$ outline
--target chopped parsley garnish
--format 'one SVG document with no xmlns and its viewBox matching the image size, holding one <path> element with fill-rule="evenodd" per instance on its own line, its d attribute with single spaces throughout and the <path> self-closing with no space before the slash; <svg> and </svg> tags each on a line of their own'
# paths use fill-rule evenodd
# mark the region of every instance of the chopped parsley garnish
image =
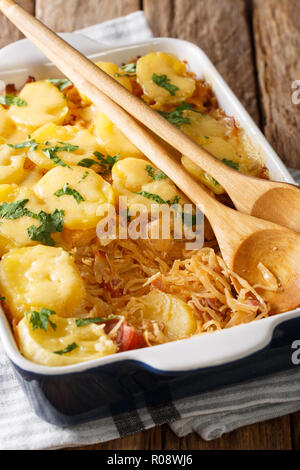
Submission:
<svg viewBox="0 0 300 470">
<path fill-rule="evenodd" d="M 30 314 L 30 316 L 29 323 L 32 324 L 33 330 L 37 330 L 35 329 L 40 328 L 47 332 L 47 330 L 48 322 L 54 331 L 56 330 L 56 324 L 51 321 L 49 317 L 56 314 L 56 312 L 52 310 L 50 310 L 46 308 L 42 308 L 39 312 L 35 311 L 27 312 L 26 315 Z"/>
<path fill-rule="evenodd" d="M 67 347 L 62 350 L 54 351 L 54 354 L 62 355 L 70 352 L 79 347 L 78 346 L 75 341 L 74 343 L 73 341 L 73 343 L 69 344 Z"/>
<path fill-rule="evenodd" d="M 93 153 L 94 154 L 99 162 L 100 166 L 102 166 L 104 169 L 104 173 L 106 173 L 110 171 L 115 163 L 119 160 L 120 156 L 120 154 L 119 154 L 115 156 L 106 155 L 106 157 L 101 153 L 97 151 Z"/>
<path fill-rule="evenodd" d="M 175 196 L 173 200 L 167 200 L 167 201 L 163 199 L 158 195 L 153 193 L 150 193 L 146 191 L 139 191 L 141 192 L 136 192 L 136 194 L 140 195 L 148 199 L 151 199 L 160 204 L 163 204 L 174 205 L 178 204 L 180 198 L 177 196 Z"/>
<path fill-rule="evenodd" d="M 219 185 L 219 183 L 215 178 L 211 177 L 212 181 L 214 185 L 215 186 Z"/>
<path fill-rule="evenodd" d="M 31 136 L 28 136 L 30 140 L 23 142 L 15 144 L 6 144 L 10 147 L 14 149 L 20 149 L 29 148 L 30 151 L 34 151 L 38 147 L 38 143 L 33 139 L 30 139 Z"/>
<path fill-rule="evenodd" d="M 0 302 L 3 302 L 7 299 L 5 297 L 0 297 Z"/>
<path fill-rule="evenodd" d="M 175 92 L 180 89 L 179 88 L 179 87 L 170 83 L 170 79 L 165 74 L 159 75 L 158 75 L 155 73 L 153 73 L 152 77 L 152 81 L 157 85 L 161 87 L 166 89 L 172 96 L 175 96 Z"/>
<path fill-rule="evenodd" d="M 78 166 L 87 167 L 85 168 L 90 168 L 92 165 L 99 164 L 98 162 L 92 159 L 88 158 L 85 158 L 81 160 L 78 164 Z"/>
<path fill-rule="evenodd" d="M 127 73 L 128 74 L 123 74 L 116 72 L 118 73 L 114 73 L 114 76 L 117 77 L 129 77 L 131 76 Z"/>
<path fill-rule="evenodd" d="M 136 74 L 136 63 L 129 63 L 127 64 L 126 64 L 122 66 L 121 65 L 121 69 L 128 73 L 129 74 Z"/>
<path fill-rule="evenodd" d="M 89 173 L 87 170 L 82 176 L 78 182 L 80 183 L 88 177 Z"/>
<path fill-rule="evenodd" d="M 151 165 L 147 165 L 146 170 L 149 176 L 154 180 L 159 180 L 167 178 L 167 176 L 163 171 L 159 170 L 155 170 Z"/>
<path fill-rule="evenodd" d="M 231 161 L 233 160 L 229 160 L 225 158 L 221 160 L 223 161 L 222 162 L 226 164 L 228 166 L 236 170 L 240 169 L 239 168 L 239 163 L 235 162 Z"/>
<path fill-rule="evenodd" d="M 79 146 L 64 142 L 57 142 L 62 145 L 60 146 L 56 146 L 56 151 L 58 152 L 64 151 L 71 152 L 75 151 L 79 149 Z"/>
<path fill-rule="evenodd" d="M 33 225 L 27 228 L 28 235 L 30 239 L 34 241 L 38 241 L 48 246 L 55 246 L 55 242 L 51 236 L 52 233 L 57 232 L 62 232 L 63 228 L 63 222 L 64 210 L 55 209 L 55 211 L 51 214 L 42 211 L 38 214 L 33 214 L 40 222 L 39 228 Z"/>
<path fill-rule="evenodd" d="M 61 160 L 57 154 L 57 152 L 61 152 L 65 151 L 68 152 L 72 152 L 78 150 L 79 146 L 63 142 L 58 142 L 63 145 L 57 145 L 50 147 L 42 149 L 42 151 L 46 156 L 52 160 L 55 165 L 59 165 L 61 166 L 71 168 L 62 160 Z"/>
<path fill-rule="evenodd" d="M 22 200 L 10 203 L 4 202 L 4 203 L 0 205 L 0 218 L 9 219 L 17 219 L 25 215 L 29 212 L 25 207 L 25 206 L 29 200 L 30 199 L 24 199 Z"/>
<path fill-rule="evenodd" d="M 61 78 L 59 79 L 47 79 L 47 81 L 51 83 L 57 87 L 60 91 L 63 91 L 64 89 L 69 87 L 73 85 L 73 84 L 69 79 L 65 78 Z"/>
<path fill-rule="evenodd" d="M 38 241 L 49 246 L 53 246 L 56 244 L 50 235 L 54 232 L 62 232 L 63 228 L 63 221 L 64 211 L 57 209 L 51 214 L 41 211 L 37 214 L 33 213 L 25 207 L 29 200 L 30 199 L 25 199 L 7 204 L 6 202 L 0 205 L 0 218 L 14 220 L 26 216 L 33 218 L 40 221 L 40 227 L 33 225 L 27 228 L 27 232 L 30 239 L 34 241 Z"/>
<path fill-rule="evenodd" d="M 68 182 L 63 187 L 54 193 L 55 196 L 60 197 L 64 195 L 68 195 L 73 197 L 76 201 L 79 204 L 86 199 L 76 190 L 70 187 Z"/>
<path fill-rule="evenodd" d="M 199 111 L 195 110 L 189 103 L 183 102 L 182 103 L 182 104 L 174 109 L 173 111 L 162 111 L 158 110 L 157 112 L 167 119 L 169 122 L 179 128 L 182 124 L 190 124 L 190 121 L 191 122 L 189 117 L 184 117 L 183 115 L 183 111 L 186 110 L 192 111 L 196 113 L 202 114 L 204 114 Z"/>
<path fill-rule="evenodd" d="M 98 165 L 102 167 L 103 171 L 98 172 L 102 174 L 108 173 L 112 168 L 115 163 L 119 160 L 120 156 L 120 154 L 113 156 L 107 155 L 105 158 L 104 154 L 101 153 L 97 151 L 94 154 L 98 161 L 94 160 L 90 158 L 85 158 L 81 160 L 78 164 L 78 166 L 89 168 L 94 165 Z"/>
<path fill-rule="evenodd" d="M 1 95 L 0 98 L 0 104 L 8 106 L 15 105 L 13 106 L 24 107 L 28 105 L 26 101 L 18 96 L 16 96 L 12 94 L 8 94 L 4 95 Z"/>
<path fill-rule="evenodd" d="M 80 318 L 75 320 L 76 324 L 77 327 L 81 327 L 86 325 L 95 323 L 96 324 L 100 323 L 104 323 L 110 320 L 117 319 L 120 317 L 116 316 L 112 316 L 109 318 Z"/>
<path fill-rule="evenodd" d="M 146 191 L 139 191 L 141 192 L 136 192 L 136 194 L 140 195 L 148 199 L 151 199 L 160 204 L 166 204 L 166 201 L 159 196 L 159 195 L 152 193 L 150 193 Z"/>
</svg>

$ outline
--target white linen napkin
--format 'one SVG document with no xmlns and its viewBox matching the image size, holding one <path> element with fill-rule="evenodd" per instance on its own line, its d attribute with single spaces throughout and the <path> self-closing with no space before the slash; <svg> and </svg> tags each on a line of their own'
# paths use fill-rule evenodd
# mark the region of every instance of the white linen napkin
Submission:
<svg viewBox="0 0 300 470">
<path fill-rule="evenodd" d="M 203 439 L 208 440 L 216 438 L 239 427 L 291 413 L 300 409 L 300 367 L 289 371 L 192 397 L 184 400 L 171 401 L 164 405 L 150 408 L 145 406 L 137 411 L 134 417 L 129 413 L 117 417 L 111 416 L 82 425 L 65 428 L 61 428 L 43 421 L 34 414 L 15 376 L 12 368 L 0 345 L 0 449 L 32 450 L 82 446 L 108 441 L 135 432 L 150 428 L 158 424 L 169 423 L 172 429 L 179 437 L 184 436 L 193 431 L 197 432 Z M 81 30 L 78 32 L 102 43 L 119 44 L 147 40 L 152 34 L 143 13 L 139 11 L 129 15 Z M 293 174 L 300 180 L 300 171 Z"/>
</svg>

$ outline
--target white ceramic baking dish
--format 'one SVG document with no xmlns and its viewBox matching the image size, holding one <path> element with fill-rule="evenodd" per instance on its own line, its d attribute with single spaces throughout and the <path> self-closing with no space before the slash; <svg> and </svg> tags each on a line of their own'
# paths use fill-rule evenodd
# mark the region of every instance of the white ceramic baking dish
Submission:
<svg viewBox="0 0 300 470">
<path fill-rule="evenodd" d="M 154 347 L 125 352 L 84 363 L 63 367 L 46 367 L 35 364 L 25 359 L 19 352 L 4 313 L 0 311 L 0 337 L 8 356 L 19 370 L 42 376 L 61 375 L 80 372 L 122 361 L 137 361 L 146 367 L 161 371 L 176 372 L 192 371 L 232 362 L 248 356 L 267 347 L 271 340 L 275 328 L 282 323 L 300 316 L 300 309 L 292 311 L 265 319 L 208 334 L 204 334 L 187 339 Z M 161 38 L 153 39 L 144 43 L 114 48 L 105 47 L 78 34 L 70 33 L 62 36 L 93 60 L 113 61 L 119 64 L 129 62 L 132 58 L 154 51 L 162 51 L 176 54 L 181 59 L 187 60 L 191 70 L 211 84 L 221 106 L 229 116 L 234 116 L 247 135 L 257 153 L 269 169 L 271 178 L 280 181 L 295 183 L 288 171 L 239 101 L 224 81 L 203 51 L 191 43 L 177 39 Z M 63 76 L 28 40 L 22 40 L 8 46 L 0 51 L 0 80 L 21 86 L 30 74 L 38 79 Z M 300 319 L 298 332 L 300 337 Z"/>
</svg>

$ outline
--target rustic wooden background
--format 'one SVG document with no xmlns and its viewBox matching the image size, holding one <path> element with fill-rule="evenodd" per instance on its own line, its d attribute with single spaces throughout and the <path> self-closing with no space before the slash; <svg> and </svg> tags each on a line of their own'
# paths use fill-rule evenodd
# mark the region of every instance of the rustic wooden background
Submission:
<svg viewBox="0 0 300 470">
<path fill-rule="evenodd" d="M 269 141 L 286 164 L 295 168 L 300 168 L 300 105 L 291 104 L 292 82 L 300 78 L 300 0 L 19 0 L 19 3 L 56 31 L 70 31 L 126 14 L 140 9 L 144 10 L 155 36 L 175 37 L 191 41 L 204 49 L 233 90 L 262 129 Z M 110 450 L 133 449 L 211 449 L 300 449 L 300 413 L 245 427 L 211 442 L 204 442 L 195 433 L 179 440 L 165 425 L 146 432 L 140 432 L 134 436 L 88 447 L 87 449 L 105 449 Z M 20 38 L 20 33 L 0 15 L 0 47 Z"/>
</svg>

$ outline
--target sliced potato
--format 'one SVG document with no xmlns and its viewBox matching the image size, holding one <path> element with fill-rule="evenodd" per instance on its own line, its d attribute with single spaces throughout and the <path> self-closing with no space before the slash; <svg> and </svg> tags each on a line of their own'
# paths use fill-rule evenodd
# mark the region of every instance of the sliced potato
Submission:
<svg viewBox="0 0 300 470">
<path fill-rule="evenodd" d="M 185 133 L 194 140 L 196 140 L 202 136 L 225 137 L 227 130 L 226 125 L 222 122 L 215 119 L 209 115 L 196 113 L 196 112 L 185 110 L 183 112 L 185 117 L 186 117 L 190 120 L 190 124 L 182 124 L 180 128 Z"/>
<path fill-rule="evenodd" d="M 185 64 L 178 60 L 174 55 L 161 52 L 153 52 L 138 59 L 136 68 L 138 81 L 141 85 L 145 94 L 159 104 L 165 104 L 178 103 L 193 95 L 195 88 L 195 80 L 186 76 L 186 68 Z M 165 88 L 158 85 L 153 80 L 153 73 L 161 76 L 165 74 L 170 84 L 174 85 L 179 88 L 174 92 L 174 96 Z"/>
<path fill-rule="evenodd" d="M 107 153 L 113 155 L 121 154 L 121 157 L 132 157 L 137 158 L 143 156 L 142 152 L 111 122 L 103 112 L 99 112 L 97 116 L 95 130 L 96 136 L 98 136 L 103 144 Z"/>
<path fill-rule="evenodd" d="M 50 320 L 56 325 L 55 331 L 48 324 L 47 331 L 37 328 L 35 331 L 30 323 L 30 314 L 27 318 L 23 318 L 17 326 L 18 340 L 21 352 L 28 359 L 36 363 L 47 366 L 63 366 L 95 359 L 117 352 L 116 344 L 106 335 L 103 329 L 103 325 L 91 324 L 81 327 L 77 327 L 74 318 L 63 319 L 57 315 L 50 316 Z M 64 354 L 55 354 L 55 351 L 60 351 L 74 343 L 78 346 L 71 351 Z"/>
<path fill-rule="evenodd" d="M 27 102 L 27 106 L 21 107 L 11 105 L 9 111 L 9 116 L 16 124 L 26 129 L 29 133 L 46 123 L 53 122 L 57 124 L 61 124 L 68 112 L 68 108 L 66 100 L 62 92 L 59 91 L 58 88 L 47 81 L 43 80 L 26 84 L 19 95 L 23 99 Z"/>
<path fill-rule="evenodd" d="M 65 317 L 71 317 L 74 311 L 81 303 L 85 295 L 85 290 L 83 282 L 77 269 L 69 254 L 60 248 L 38 245 L 33 247 L 25 247 L 12 249 L 2 257 L 0 264 L 0 290 L 2 295 L 5 296 L 8 307 L 13 318 L 19 320 L 24 316 L 25 312 L 35 310 L 40 311 L 41 308 L 47 308 L 54 311 L 59 315 Z"/>
<path fill-rule="evenodd" d="M 132 91 L 132 88 L 131 83 L 129 77 L 126 76 L 126 72 L 120 68 L 115 64 L 110 62 L 97 62 L 96 65 L 105 72 L 112 77 L 130 91 Z"/>
<path fill-rule="evenodd" d="M 236 150 L 232 144 L 223 138 L 219 137 L 211 136 L 201 136 L 194 139 L 205 149 L 220 160 L 226 159 L 228 161 L 235 163 L 239 163 L 239 157 Z M 214 192 L 216 194 L 221 194 L 226 193 L 224 189 L 215 179 L 202 169 L 186 156 L 182 156 L 182 163 L 186 170 L 193 176 Z"/>
<path fill-rule="evenodd" d="M 154 166 L 147 161 L 133 158 L 127 158 L 119 161 L 113 166 L 112 172 L 113 186 L 114 191 L 120 196 L 127 196 L 128 207 L 133 211 L 135 207 L 143 206 L 146 212 L 154 211 L 156 205 L 158 211 L 161 206 L 153 198 L 149 198 L 135 193 L 143 191 L 158 196 L 165 201 L 173 201 L 179 192 L 173 182 L 168 178 L 155 181 L 149 174 L 146 169 L 148 165 Z"/>
<path fill-rule="evenodd" d="M 97 215 L 97 211 L 101 206 L 114 203 L 114 195 L 111 185 L 104 180 L 101 176 L 91 169 L 83 168 L 79 166 L 73 166 L 69 168 L 57 166 L 44 175 L 36 185 L 34 190 L 38 197 L 44 201 L 48 211 L 52 212 L 56 209 L 62 209 L 65 211 L 64 220 L 64 226 L 72 230 L 81 229 L 87 229 L 95 227 L 101 218 Z M 67 183 L 71 189 L 76 191 L 84 199 L 79 202 L 72 195 L 64 194 L 59 197 L 55 193 L 63 188 Z"/>
<path fill-rule="evenodd" d="M 126 72 L 120 68 L 115 64 L 111 62 L 109 62 L 101 61 L 96 63 L 97 66 L 117 81 L 131 92 L 132 88 L 131 83 L 129 77 L 126 76 Z M 81 94 L 81 97 L 84 104 L 91 104 L 91 101 L 83 94 Z"/>
<path fill-rule="evenodd" d="M 15 125 L 13 122 L 10 118 L 7 110 L 1 105 L 0 106 L 0 136 L 6 139 L 9 136 L 13 133 L 15 129 Z"/>
<path fill-rule="evenodd" d="M 196 320 L 192 308 L 180 299 L 174 295 L 164 293 L 158 290 L 154 290 L 142 297 L 143 313 L 143 317 L 148 320 L 153 320 L 158 322 L 162 321 L 165 325 L 165 329 L 164 334 L 171 340 L 176 340 L 185 338 L 196 332 Z"/>
<path fill-rule="evenodd" d="M 36 245 L 38 243 L 30 239 L 27 230 L 30 226 L 34 226 L 38 227 L 40 225 L 40 221 L 25 215 L 16 219 L 0 218 L 0 256 L 11 248 Z M 19 187 L 13 184 L 7 185 L 2 184 L 0 187 L 0 206 L 4 203 L 12 203 L 26 199 L 28 199 L 26 206 L 27 209 L 37 214 L 42 210 L 46 209 L 45 205 L 36 197 L 35 193 L 28 188 L 24 187 Z"/>
<path fill-rule="evenodd" d="M 0 146 L 0 184 L 4 184 L 19 183 L 23 179 L 25 175 L 24 170 L 25 154 L 24 150 L 17 150 L 10 148 L 8 145 L 4 144 Z"/>
<path fill-rule="evenodd" d="M 202 147 L 220 160 L 225 159 L 230 160 L 234 162 L 238 162 L 238 157 L 237 152 L 233 145 L 229 142 L 220 137 L 210 136 L 200 137 L 196 140 Z"/>
<path fill-rule="evenodd" d="M 9 110 L 5 109 L 0 104 L 0 144 L 14 144 L 18 142 L 24 142 L 27 138 L 27 134 L 25 130 L 19 129 L 9 115 Z"/>
<path fill-rule="evenodd" d="M 76 165 L 82 160 L 86 158 L 97 160 L 93 154 L 96 150 L 101 153 L 105 152 L 103 147 L 98 142 L 96 138 L 90 131 L 85 129 L 80 130 L 73 126 L 58 126 L 52 123 L 48 123 L 35 131 L 32 135 L 32 137 L 36 142 L 40 144 L 37 149 L 28 152 L 28 158 L 38 166 L 43 169 L 49 170 L 55 167 L 55 163 L 43 151 L 43 149 L 51 147 L 62 147 L 66 144 L 70 144 L 79 147 L 73 151 L 58 151 L 56 154 L 62 161 L 68 165 Z M 46 141 L 48 145 L 44 145 Z"/>
<path fill-rule="evenodd" d="M 217 180 L 216 180 L 203 170 L 190 159 L 186 156 L 182 156 L 181 162 L 184 167 L 191 175 L 202 183 L 212 191 L 216 194 L 223 194 L 225 191 L 223 187 L 219 184 Z"/>
<path fill-rule="evenodd" d="M 141 159 L 131 158 L 127 158 L 123 160 L 119 160 L 113 167 L 112 172 L 113 183 L 117 183 L 125 189 L 133 192 L 136 191 L 140 191 L 143 184 L 151 183 L 153 180 L 147 171 L 147 166 L 151 164 L 145 160 Z"/>
<path fill-rule="evenodd" d="M 24 171 L 24 176 L 22 180 L 19 184 L 20 189 L 21 188 L 33 190 L 34 187 L 41 178 L 43 177 L 44 173 L 40 168 L 36 166 L 32 169 Z"/>
</svg>

